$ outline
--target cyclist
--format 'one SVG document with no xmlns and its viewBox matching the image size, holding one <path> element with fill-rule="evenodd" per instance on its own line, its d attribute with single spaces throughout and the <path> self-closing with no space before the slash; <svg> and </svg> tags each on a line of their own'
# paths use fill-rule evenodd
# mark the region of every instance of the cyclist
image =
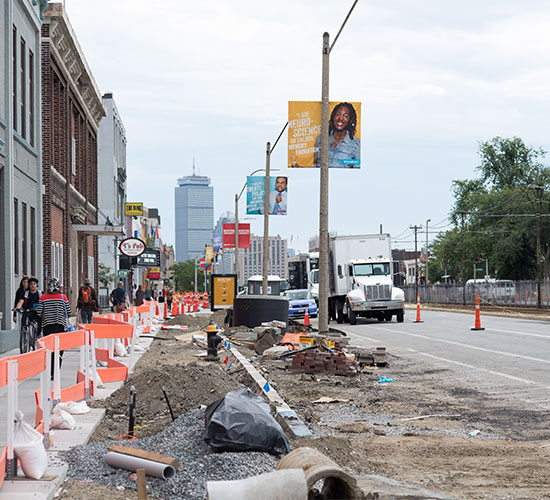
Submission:
<svg viewBox="0 0 550 500">
<path fill-rule="evenodd" d="M 22 353 L 27 352 L 30 348 L 35 349 L 35 338 L 39 337 L 40 327 L 40 319 L 36 313 L 39 301 L 42 294 L 38 287 L 38 279 L 35 277 L 30 277 L 28 281 L 28 288 L 23 295 L 15 307 L 22 312 L 20 328 L 20 349 Z"/>
<path fill-rule="evenodd" d="M 28 276 L 23 276 L 20 282 L 19 288 L 17 290 L 15 295 L 14 306 L 12 310 L 13 312 L 13 320 L 15 324 L 17 321 L 17 311 L 18 307 L 17 306 L 20 301 L 23 297 L 25 292 L 28 288 Z"/>
</svg>

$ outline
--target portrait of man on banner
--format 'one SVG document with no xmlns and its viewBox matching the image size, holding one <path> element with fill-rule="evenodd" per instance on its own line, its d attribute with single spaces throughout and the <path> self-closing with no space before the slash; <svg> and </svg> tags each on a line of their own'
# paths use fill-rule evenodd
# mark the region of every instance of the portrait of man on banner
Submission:
<svg viewBox="0 0 550 500">
<path fill-rule="evenodd" d="M 320 167 L 321 125 L 321 102 L 297 101 L 289 103 L 288 165 L 290 168 L 313 167 Z M 360 168 L 360 125 L 361 103 L 341 101 L 329 103 L 329 168 Z"/>
<path fill-rule="evenodd" d="M 268 198 L 269 202 L 269 215 L 287 215 L 288 179 L 286 176 L 279 176 L 275 177 L 270 177 Z M 264 213 L 265 187 L 265 177 L 259 176 L 249 176 L 247 179 L 247 208 L 246 213 L 249 215 L 261 215 Z"/>
</svg>

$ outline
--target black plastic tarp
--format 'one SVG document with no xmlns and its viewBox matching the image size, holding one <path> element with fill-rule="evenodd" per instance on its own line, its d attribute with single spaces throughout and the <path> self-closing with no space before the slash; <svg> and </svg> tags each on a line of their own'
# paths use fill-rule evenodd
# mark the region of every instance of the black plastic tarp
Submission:
<svg viewBox="0 0 550 500">
<path fill-rule="evenodd" d="M 209 405 L 205 411 L 205 428 L 204 441 L 217 451 L 261 451 L 273 454 L 286 454 L 291 450 L 286 437 L 281 427 L 271 414 L 269 405 L 259 396 L 246 388 L 227 393 L 224 397 Z"/>
</svg>

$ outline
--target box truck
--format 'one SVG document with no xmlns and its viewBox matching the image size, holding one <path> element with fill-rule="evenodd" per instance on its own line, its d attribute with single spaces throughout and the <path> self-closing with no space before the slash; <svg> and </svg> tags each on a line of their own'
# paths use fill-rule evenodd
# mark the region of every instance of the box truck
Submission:
<svg viewBox="0 0 550 500">
<path fill-rule="evenodd" d="M 335 236 L 330 238 L 329 247 L 329 317 L 339 323 L 348 322 L 355 325 L 358 317 L 376 318 L 380 321 L 390 321 L 395 315 L 397 322 L 404 322 L 404 292 L 393 285 L 391 250 L 391 239 L 389 234 L 369 234 L 350 236 Z"/>
</svg>

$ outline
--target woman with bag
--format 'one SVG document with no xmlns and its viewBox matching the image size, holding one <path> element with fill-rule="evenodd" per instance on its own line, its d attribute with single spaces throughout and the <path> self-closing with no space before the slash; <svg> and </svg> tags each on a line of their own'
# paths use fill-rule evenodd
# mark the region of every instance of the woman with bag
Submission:
<svg viewBox="0 0 550 500">
<path fill-rule="evenodd" d="M 41 320 L 43 336 L 75 330 L 74 326 L 70 325 L 69 318 L 71 311 L 69 302 L 67 297 L 61 292 L 59 282 L 55 277 L 49 280 L 47 287 L 47 293 L 42 294 L 38 303 L 37 314 Z M 54 353 L 52 353 L 51 374 L 53 380 L 54 368 Z M 60 367 L 64 351 L 60 351 Z"/>
<path fill-rule="evenodd" d="M 127 307 L 127 297 L 123 282 L 119 281 L 117 288 L 112 291 L 111 296 L 111 301 L 114 307 L 114 312 L 119 313 L 124 311 Z"/>
</svg>

